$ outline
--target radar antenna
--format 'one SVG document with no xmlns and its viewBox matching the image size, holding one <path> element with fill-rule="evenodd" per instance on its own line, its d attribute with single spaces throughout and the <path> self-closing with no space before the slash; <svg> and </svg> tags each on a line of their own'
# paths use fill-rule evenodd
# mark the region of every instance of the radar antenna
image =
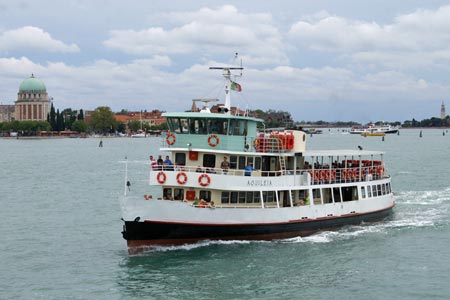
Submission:
<svg viewBox="0 0 450 300">
<path fill-rule="evenodd" d="M 195 99 L 191 100 L 195 103 L 196 102 L 201 102 L 203 103 L 202 107 L 200 111 L 202 113 L 210 113 L 209 103 L 219 101 L 219 99 L 213 98 L 204 98 L 202 99 Z"/>
</svg>

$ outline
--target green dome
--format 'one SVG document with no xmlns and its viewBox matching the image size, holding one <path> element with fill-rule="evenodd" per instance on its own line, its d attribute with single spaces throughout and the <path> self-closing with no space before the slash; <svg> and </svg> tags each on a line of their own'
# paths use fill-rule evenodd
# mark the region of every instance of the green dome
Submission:
<svg viewBox="0 0 450 300">
<path fill-rule="evenodd" d="M 19 92 L 46 92 L 46 88 L 43 82 L 40 80 L 34 77 L 33 73 L 30 78 L 25 79 L 20 85 L 19 90 Z"/>
</svg>

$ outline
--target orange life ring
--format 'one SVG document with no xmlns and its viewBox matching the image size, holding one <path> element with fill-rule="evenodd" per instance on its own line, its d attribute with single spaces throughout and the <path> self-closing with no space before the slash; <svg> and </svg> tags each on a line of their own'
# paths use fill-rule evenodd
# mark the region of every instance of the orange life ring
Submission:
<svg viewBox="0 0 450 300">
<path fill-rule="evenodd" d="M 377 172 L 378 176 L 382 176 L 384 173 L 384 167 L 382 166 L 378 166 L 377 168 Z"/>
<path fill-rule="evenodd" d="M 358 172 L 357 169 L 353 169 L 353 173 L 352 171 L 353 175 L 352 173 L 354 179 L 356 179 L 360 176 L 358 176 Z"/>
<path fill-rule="evenodd" d="M 325 170 L 321 170 L 319 174 L 320 174 L 319 178 L 320 176 L 320 180 L 324 180 L 325 178 Z"/>
<path fill-rule="evenodd" d="M 336 180 L 336 171 L 334 168 L 331 173 L 332 179 L 335 180 Z"/>
<path fill-rule="evenodd" d="M 353 170 L 351 169 L 349 169 L 347 173 L 347 179 L 352 179 L 353 175 Z"/>
<path fill-rule="evenodd" d="M 319 171 L 315 170 L 314 173 L 314 179 L 315 181 L 319 181 Z"/>
<path fill-rule="evenodd" d="M 325 173 L 325 177 L 326 181 L 329 181 L 330 179 L 330 174 L 331 176 L 330 170 L 326 170 Z"/>
<path fill-rule="evenodd" d="M 158 183 L 162 184 L 165 183 L 166 179 L 166 174 L 164 172 L 160 171 L 157 175 L 157 179 Z"/>
<path fill-rule="evenodd" d="M 211 181 L 211 179 L 208 174 L 204 173 L 203 174 L 199 176 L 198 181 L 200 185 L 204 187 L 209 185 Z M 206 182 L 202 179 L 206 178 Z"/>
<path fill-rule="evenodd" d="M 211 134 L 208 138 L 208 144 L 212 147 L 214 147 L 218 145 L 220 141 L 219 137 L 217 135 L 213 134 Z M 215 139 L 214 140 L 214 141 L 211 140 Z"/>
<path fill-rule="evenodd" d="M 176 136 L 172 133 L 171 133 L 167 135 L 166 140 L 167 144 L 169 145 L 173 145 L 176 141 Z"/>
<path fill-rule="evenodd" d="M 346 170 L 342 170 L 341 173 L 341 179 L 346 179 L 347 177 L 347 171 Z"/>
<path fill-rule="evenodd" d="M 180 184 L 184 184 L 186 183 L 188 178 L 187 177 L 186 173 L 182 171 L 183 172 L 179 172 L 176 177 L 178 183 Z"/>
</svg>

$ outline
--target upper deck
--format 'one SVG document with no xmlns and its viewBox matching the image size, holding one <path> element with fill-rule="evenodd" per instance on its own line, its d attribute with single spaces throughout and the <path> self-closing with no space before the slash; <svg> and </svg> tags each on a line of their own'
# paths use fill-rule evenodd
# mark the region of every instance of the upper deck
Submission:
<svg viewBox="0 0 450 300">
<path fill-rule="evenodd" d="M 186 112 L 182 113 L 168 113 L 162 114 L 167 120 L 170 132 L 164 141 L 163 151 L 180 149 L 213 152 L 229 151 L 234 152 L 265 152 L 269 153 L 300 152 L 306 150 L 306 133 L 296 130 L 289 130 L 282 132 L 272 132 L 268 134 L 258 133 L 258 124 L 263 124 L 263 120 L 251 117 L 217 113 L 203 112 Z"/>
</svg>

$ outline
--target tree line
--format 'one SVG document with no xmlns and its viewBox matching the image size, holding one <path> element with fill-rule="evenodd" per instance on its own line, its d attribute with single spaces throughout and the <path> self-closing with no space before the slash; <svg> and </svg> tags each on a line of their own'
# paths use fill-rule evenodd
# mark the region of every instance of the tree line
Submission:
<svg viewBox="0 0 450 300">
<path fill-rule="evenodd" d="M 0 123 L 0 133 L 19 132 L 23 135 L 36 135 L 42 131 L 60 131 L 71 130 L 80 133 L 90 132 L 93 133 L 105 134 L 119 132 L 125 132 L 127 125 L 130 130 L 135 132 L 140 129 L 147 130 L 167 130 L 167 123 L 160 126 L 154 126 L 134 120 L 126 124 L 116 120 L 115 115 L 109 107 L 105 106 L 97 107 L 91 116 L 88 123 L 85 119 L 84 111 L 81 109 L 77 111 L 67 108 L 61 111 L 55 109 L 52 104 L 50 111 L 47 117 L 47 121 L 13 121 Z M 270 110 L 266 111 L 258 110 L 249 111 L 249 115 L 263 119 L 266 128 L 287 127 L 298 125 L 298 122 L 294 122 L 290 112 Z M 381 124 L 400 125 L 405 128 L 424 127 L 450 127 L 450 118 L 448 115 L 445 119 L 435 118 L 435 117 L 418 121 L 414 119 L 405 121 L 402 123 L 398 121 L 394 122 L 375 122 L 375 124 Z M 302 125 L 306 125 L 326 127 L 352 127 L 360 124 L 351 121 L 345 122 L 328 122 L 320 120 L 313 122 L 300 122 Z M 116 114 L 126 114 L 127 110 L 122 110 Z"/>
</svg>

